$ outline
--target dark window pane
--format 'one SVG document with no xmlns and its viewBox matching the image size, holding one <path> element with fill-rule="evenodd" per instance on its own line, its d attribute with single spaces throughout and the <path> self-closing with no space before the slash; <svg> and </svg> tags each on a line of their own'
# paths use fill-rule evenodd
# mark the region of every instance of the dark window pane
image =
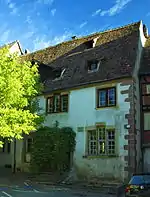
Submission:
<svg viewBox="0 0 150 197">
<path fill-rule="evenodd" d="M 150 105 L 150 96 L 146 95 L 141 97 L 143 98 L 142 99 L 143 105 Z"/>
<path fill-rule="evenodd" d="M 7 153 L 10 153 L 11 151 L 11 142 L 8 142 L 7 145 Z"/>
<path fill-rule="evenodd" d="M 115 88 L 110 88 L 112 89 L 108 89 L 108 106 L 114 106 L 116 102 L 116 94 L 115 90 L 116 92 Z"/>
<path fill-rule="evenodd" d="M 47 97 L 47 111 L 48 113 L 52 113 L 53 111 L 53 97 L 49 97 L 48 99 Z"/>
<path fill-rule="evenodd" d="M 106 95 L 106 90 L 103 90 L 99 91 L 99 96 L 98 94 L 99 98 L 99 107 L 106 106 L 107 104 L 106 99 L 107 93 Z"/>
<path fill-rule="evenodd" d="M 27 140 L 27 150 L 26 151 L 30 153 L 31 152 L 32 144 L 32 139 L 30 138 L 28 139 Z"/>
<path fill-rule="evenodd" d="M 64 112 L 68 112 L 68 95 L 62 95 L 61 98 L 61 111 Z"/>
<path fill-rule="evenodd" d="M 93 61 L 88 61 L 88 71 L 97 71 L 98 67 L 98 61 L 96 60 L 91 60 Z"/>
<path fill-rule="evenodd" d="M 54 98 L 54 112 L 60 112 L 60 95 L 55 95 Z"/>
</svg>

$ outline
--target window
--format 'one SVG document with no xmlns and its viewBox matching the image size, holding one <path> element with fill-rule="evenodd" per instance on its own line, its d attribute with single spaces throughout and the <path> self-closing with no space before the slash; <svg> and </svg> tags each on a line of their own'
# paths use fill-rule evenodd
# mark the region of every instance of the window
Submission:
<svg viewBox="0 0 150 197">
<path fill-rule="evenodd" d="M 11 151 L 11 142 L 7 142 L 7 153 L 10 153 Z"/>
<path fill-rule="evenodd" d="M 92 40 L 88 40 L 90 41 L 85 42 L 86 48 L 87 49 L 93 48 L 93 45 L 94 41 Z"/>
<path fill-rule="evenodd" d="M 142 102 L 143 106 L 150 106 L 150 84 L 142 84 Z"/>
<path fill-rule="evenodd" d="M 32 138 L 28 138 L 26 141 L 26 152 L 29 153 L 31 152 L 32 146 Z"/>
<path fill-rule="evenodd" d="M 88 71 L 89 73 L 98 71 L 100 62 L 97 60 L 91 60 L 89 61 L 88 62 Z"/>
<path fill-rule="evenodd" d="M 64 112 L 68 112 L 68 97 L 67 93 L 66 95 L 55 94 L 57 95 L 52 96 L 48 98 L 47 99 L 47 113 L 55 113 Z"/>
<path fill-rule="evenodd" d="M 150 113 L 146 112 L 145 114 L 144 112 L 144 130 L 150 130 Z"/>
<path fill-rule="evenodd" d="M 114 86 L 113 88 L 101 89 L 97 90 L 97 106 L 98 108 L 103 107 L 107 107 L 116 106 L 116 89 Z"/>
<path fill-rule="evenodd" d="M 3 146 L 0 150 L 0 152 L 7 153 L 9 154 L 11 151 L 11 142 L 5 138 L 5 139 L 2 140 L 4 144 L 3 145 Z"/>
<path fill-rule="evenodd" d="M 63 70 L 59 69 L 58 69 L 54 71 L 55 73 L 55 77 L 54 81 L 56 81 L 62 79 L 66 70 L 65 67 Z"/>
<path fill-rule="evenodd" d="M 104 127 L 105 128 L 98 128 L 95 130 L 88 131 L 88 155 L 115 155 L 116 151 L 115 136 L 115 129 L 108 129 Z"/>
</svg>

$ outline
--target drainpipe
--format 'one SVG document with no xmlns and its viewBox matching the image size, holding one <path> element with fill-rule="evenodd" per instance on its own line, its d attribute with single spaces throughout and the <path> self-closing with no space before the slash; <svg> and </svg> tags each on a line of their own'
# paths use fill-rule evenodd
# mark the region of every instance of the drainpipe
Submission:
<svg viewBox="0 0 150 197">
<path fill-rule="evenodd" d="M 14 159 L 13 166 L 13 172 L 15 175 L 16 171 L 16 138 L 14 138 L 14 156 L 13 161 Z"/>
</svg>

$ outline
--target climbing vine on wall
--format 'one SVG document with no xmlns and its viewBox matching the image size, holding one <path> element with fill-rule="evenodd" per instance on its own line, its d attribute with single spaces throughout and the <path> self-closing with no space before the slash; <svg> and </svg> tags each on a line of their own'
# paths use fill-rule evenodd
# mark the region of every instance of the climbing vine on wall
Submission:
<svg viewBox="0 0 150 197">
<path fill-rule="evenodd" d="M 31 155 L 31 169 L 35 171 L 63 171 L 69 168 L 70 162 L 70 154 L 74 152 L 76 142 L 75 141 L 76 133 L 69 127 L 60 128 L 56 127 L 52 128 L 46 127 L 42 127 L 44 128 L 41 128 L 34 134 Z"/>
</svg>

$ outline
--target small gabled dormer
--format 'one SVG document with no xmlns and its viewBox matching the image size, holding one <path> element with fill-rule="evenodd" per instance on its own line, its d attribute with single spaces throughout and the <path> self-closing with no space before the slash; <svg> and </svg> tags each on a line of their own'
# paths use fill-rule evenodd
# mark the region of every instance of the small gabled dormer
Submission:
<svg viewBox="0 0 150 197">
<path fill-rule="evenodd" d="M 86 49 L 90 49 L 95 47 L 96 45 L 96 44 L 98 37 L 93 39 L 92 39 L 86 42 L 85 43 Z"/>
<path fill-rule="evenodd" d="M 54 71 L 55 75 L 55 79 L 53 80 L 58 80 L 62 79 L 64 74 L 66 70 L 65 68 L 63 69 L 57 69 Z"/>
<path fill-rule="evenodd" d="M 86 49 L 94 48 L 93 47 L 93 41 L 94 43 L 93 38 L 92 40 L 85 42 Z"/>
<path fill-rule="evenodd" d="M 88 73 L 97 72 L 99 70 L 100 62 L 101 61 L 97 60 L 93 59 L 95 60 L 88 60 L 87 65 L 88 69 Z"/>
</svg>

